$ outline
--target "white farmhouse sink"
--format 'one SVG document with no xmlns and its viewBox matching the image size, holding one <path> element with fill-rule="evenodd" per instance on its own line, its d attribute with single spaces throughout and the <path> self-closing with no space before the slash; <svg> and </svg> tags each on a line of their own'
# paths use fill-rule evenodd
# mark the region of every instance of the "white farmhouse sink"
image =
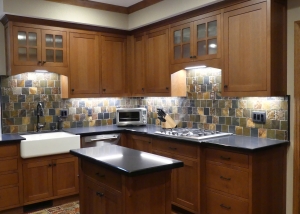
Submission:
<svg viewBox="0 0 300 214">
<path fill-rule="evenodd" d="M 64 132 L 55 132 L 51 133 L 42 133 L 32 134 L 20 135 L 27 139 L 21 141 L 20 150 L 20 154 L 22 158 L 29 158 L 43 156 L 58 154 L 67 153 L 72 149 L 76 149 L 80 148 L 80 136 Z"/>
</svg>

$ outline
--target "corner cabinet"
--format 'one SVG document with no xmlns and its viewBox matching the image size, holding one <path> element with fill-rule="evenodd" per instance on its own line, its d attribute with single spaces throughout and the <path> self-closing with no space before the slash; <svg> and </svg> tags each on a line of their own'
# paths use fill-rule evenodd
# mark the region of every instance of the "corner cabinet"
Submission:
<svg viewBox="0 0 300 214">
<path fill-rule="evenodd" d="M 7 71 L 8 75 L 14 75 L 25 72 L 31 72 L 37 70 L 46 70 L 50 72 L 54 72 L 65 75 L 68 73 L 68 43 L 67 30 L 62 28 L 53 27 L 10 22 L 5 26 L 6 36 Z"/>
<path fill-rule="evenodd" d="M 224 9 L 223 22 L 223 59 L 224 65 L 222 73 L 223 85 L 222 96 L 281 96 L 286 95 L 287 91 L 286 54 L 286 5 L 285 1 L 271 1 L 269 2 L 255 1 L 259 3 L 248 2 L 240 4 Z"/>
<path fill-rule="evenodd" d="M 182 24 L 181 22 L 171 25 L 170 35 L 171 43 L 171 64 L 180 63 L 198 61 L 216 58 L 220 58 L 221 54 L 220 35 L 221 29 L 220 16 L 220 11 L 196 17 L 186 23 Z"/>
<path fill-rule="evenodd" d="M 146 51 L 145 55 L 146 57 L 145 61 L 146 67 L 146 94 L 150 96 L 171 96 L 171 77 L 169 67 L 169 27 L 163 27 L 158 29 L 147 32 L 145 41 L 146 45 Z"/>
</svg>

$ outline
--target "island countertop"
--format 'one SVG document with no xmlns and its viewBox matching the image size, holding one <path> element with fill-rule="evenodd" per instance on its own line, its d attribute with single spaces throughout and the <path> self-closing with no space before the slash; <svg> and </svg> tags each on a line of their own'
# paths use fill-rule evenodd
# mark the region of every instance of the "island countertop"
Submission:
<svg viewBox="0 0 300 214">
<path fill-rule="evenodd" d="M 178 160 L 168 158 L 157 155 L 144 152 L 115 145 L 107 143 L 103 143 L 101 146 L 70 150 L 70 153 L 80 158 L 91 161 L 95 163 L 113 170 L 125 175 L 129 176 L 133 176 L 155 172 L 159 171 L 172 169 L 176 168 L 183 167 L 183 162 Z"/>
</svg>

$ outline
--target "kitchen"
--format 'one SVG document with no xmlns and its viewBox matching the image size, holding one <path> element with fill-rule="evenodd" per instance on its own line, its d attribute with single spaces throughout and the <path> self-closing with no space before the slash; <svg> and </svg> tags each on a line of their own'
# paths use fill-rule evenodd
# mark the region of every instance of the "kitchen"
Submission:
<svg viewBox="0 0 300 214">
<path fill-rule="evenodd" d="M 80 118 L 81 112 L 76 113 L 79 106 L 88 107 L 98 106 L 95 109 L 95 113 L 100 113 L 100 117 L 103 117 L 104 120 L 98 121 L 93 119 L 93 114 L 92 117 L 92 123 L 101 123 L 101 125 L 109 125 L 113 123 L 114 113 L 114 107 L 121 105 L 131 106 L 140 105 L 150 106 L 154 109 L 165 104 L 168 106 L 174 106 L 178 107 L 177 111 L 189 111 L 188 107 L 193 106 L 203 108 L 199 110 L 205 112 L 208 107 L 200 104 L 202 102 L 194 104 L 192 100 L 188 103 L 181 103 L 186 100 L 179 98 L 149 98 L 141 99 L 137 98 L 129 99 L 125 98 L 117 99 L 119 98 L 92 100 L 65 100 L 63 106 L 69 109 L 69 114 L 73 114 L 75 118 Z M 73 22 L 79 19 L 79 14 L 82 14 L 82 11 L 89 11 L 91 15 L 96 15 L 89 9 L 77 11 L 80 10 L 76 7 L 64 5 L 61 10 L 64 12 L 57 13 L 58 8 L 56 7 L 53 13 L 48 13 L 42 10 L 31 10 L 30 5 L 26 5 L 27 9 L 14 7 L 13 1 L 10 5 L 6 5 L 4 11 L 14 14 L 26 16 L 40 17 L 50 19 L 62 19 Z M 292 181 L 292 167 L 293 163 L 292 159 L 292 145 L 289 149 L 288 154 L 287 201 L 287 213 L 292 213 Z M 111 15 L 108 21 L 112 21 L 118 19 L 118 23 L 113 23 L 112 27 L 119 29 L 123 29 L 127 24 L 122 14 L 112 14 L 108 12 L 102 12 L 105 14 Z M 290 74 L 293 69 L 289 67 L 293 65 L 293 61 L 288 61 L 288 92 L 291 96 L 291 113 L 290 118 L 293 118 L 293 90 L 292 83 L 293 78 Z M 107 26 L 108 19 L 101 19 L 97 16 L 91 20 L 86 20 L 88 16 L 80 17 L 80 22 L 85 22 L 91 25 L 96 25 Z M 293 35 L 293 29 L 290 29 L 291 21 L 287 22 L 289 27 L 288 40 L 288 60 L 293 60 L 292 53 L 293 55 L 292 46 L 293 38 L 289 38 Z M 71 119 L 64 122 L 65 127 L 76 127 L 85 126 L 88 121 L 80 120 L 81 119 L 75 120 Z M 17 76 L 12 82 L 17 84 L 18 80 L 24 79 L 24 81 L 29 80 L 28 83 L 30 86 L 30 80 L 35 81 L 35 78 L 44 78 L 42 74 L 39 74 L 39 77 L 29 77 L 31 74 L 21 76 Z M 7 133 L 11 130 L 16 130 L 16 124 L 10 123 L 9 118 L 6 124 L 11 124 L 2 127 L 3 132 Z M 223 124 L 223 128 L 228 130 L 230 129 L 238 132 L 242 130 L 234 128 L 237 126 L 233 124 L 220 123 L 222 129 Z M 51 112 L 56 111 L 59 97 L 58 93 L 55 93 L 53 97 L 53 102 Z M 57 90 L 55 84 L 58 84 L 58 77 L 44 77 L 52 82 L 47 84 L 53 84 L 53 91 Z M 292 13 L 288 17 L 294 21 L 299 20 L 295 14 L 294 17 L 292 12 L 298 8 L 297 1 L 292 8 L 296 8 L 287 11 Z M 154 22 L 154 17 L 159 17 L 163 14 L 161 13 L 147 17 L 147 23 L 151 23 Z M 55 114 L 45 117 L 47 124 L 56 123 L 53 119 Z M 22 128 L 26 129 L 24 125 L 28 123 L 22 121 L 17 124 L 18 128 L 18 132 L 22 132 Z M 197 113 L 192 113 L 188 118 L 181 120 L 188 124 L 191 117 L 196 117 Z M 216 80 L 215 84 L 220 83 L 220 76 L 217 72 L 212 78 Z M 135 19 L 129 16 L 130 23 L 142 22 L 142 19 Z M 203 113 L 201 119 L 206 121 L 212 119 L 210 116 Z M 151 113 L 152 124 L 156 123 L 155 111 Z M 293 142 L 293 121 L 291 121 L 291 145 Z M 72 12 L 67 9 L 74 8 L 77 16 L 71 16 Z M 179 118 L 181 113 L 177 113 L 174 108 L 173 115 Z M 168 11 L 164 11 L 163 15 L 166 17 L 171 16 Z M 228 101 L 217 101 L 223 105 L 228 105 Z M 193 76 L 197 79 L 200 75 L 195 72 Z M 3 86 L 9 88 L 8 83 L 4 81 Z M 192 86 L 193 77 L 187 77 L 190 78 L 190 86 Z M 232 107 L 232 103 L 241 102 L 239 101 L 233 100 L 230 104 Z M 59 17 L 64 16 L 63 18 L 58 18 L 54 16 L 58 13 Z M 145 25 L 142 23 L 138 23 L 135 25 L 140 26 Z M 206 97 L 211 93 L 206 93 L 202 95 Z M 136 28 L 133 26 L 128 26 L 128 29 Z M 214 86 L 207 84 L 209 89 Z M 242 103 L 249 102 L 254 102 L 252 101 L 244 101 L 243 99 Z M 269 135 L 276 135 L 276 130 L 275 133 L 269 133 Z M 6 70 L 5 67 L 2 68 L 5 74 Z M 20 105 L 17 101 L 13 105 Z M 278 132 L 278 135 L 284 136 L 282 133 Z M 4 117 L 5 112 L 3 112 L 3 118 L 7 119 L 7 117 Z M 38 8 L 43 8 L 42 3 L 38 2 L 42 6 Z M 46 9 L 50 9 L 52 4 L 47 3 L 51 5 Z M 190 90 L 191 94 L 196 92 Z M 293 5 L 293 0 L 289 4 Z M 66 14 L 67 10 L 71 14 Z M 287 103 L 283 101 L 283 106 Z M 258 131 L 254 130 L 258 136 Z M 0 59 L 4 62 L 6 59 Z M 209 90 L 205 92 L 210 92 L 213 90 Z M 5 35 L 1 32 L 1 36 Z M 8 97 L 4 96 L 4 100 Z M 50 129 L 51 126 L 46 127 Z M 4 42 L 4 39 L 0 40 Z M 4 66 L 4 63 L 0 64 Z M 179 8 L 184 8 L 183 6 Z M 4 55 L 4 50 L 2 50 Z M 9 126 L 9 131 L 7 129 Z M 17 5 L 16 1 L 15 5 Z"/>
</svg>

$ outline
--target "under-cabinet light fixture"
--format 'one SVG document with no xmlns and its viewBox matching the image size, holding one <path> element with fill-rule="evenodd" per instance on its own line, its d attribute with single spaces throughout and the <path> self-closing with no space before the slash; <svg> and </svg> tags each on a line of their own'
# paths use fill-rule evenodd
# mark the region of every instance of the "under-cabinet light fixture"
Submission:
<svg viewBox="0 0 300 214">
<path fill-rule="evenodd" d="M 186 67 L 185 70 L 195 69 L 206 68 L 206 66 L 204 65 L 202 65 L 200 66 Z"/>
<path fill-rule="evenodd" d="M 36 70 L 33 72 L 40 73 L 47 73 L 49 71 L 45 70 Z"/>
</svg>

